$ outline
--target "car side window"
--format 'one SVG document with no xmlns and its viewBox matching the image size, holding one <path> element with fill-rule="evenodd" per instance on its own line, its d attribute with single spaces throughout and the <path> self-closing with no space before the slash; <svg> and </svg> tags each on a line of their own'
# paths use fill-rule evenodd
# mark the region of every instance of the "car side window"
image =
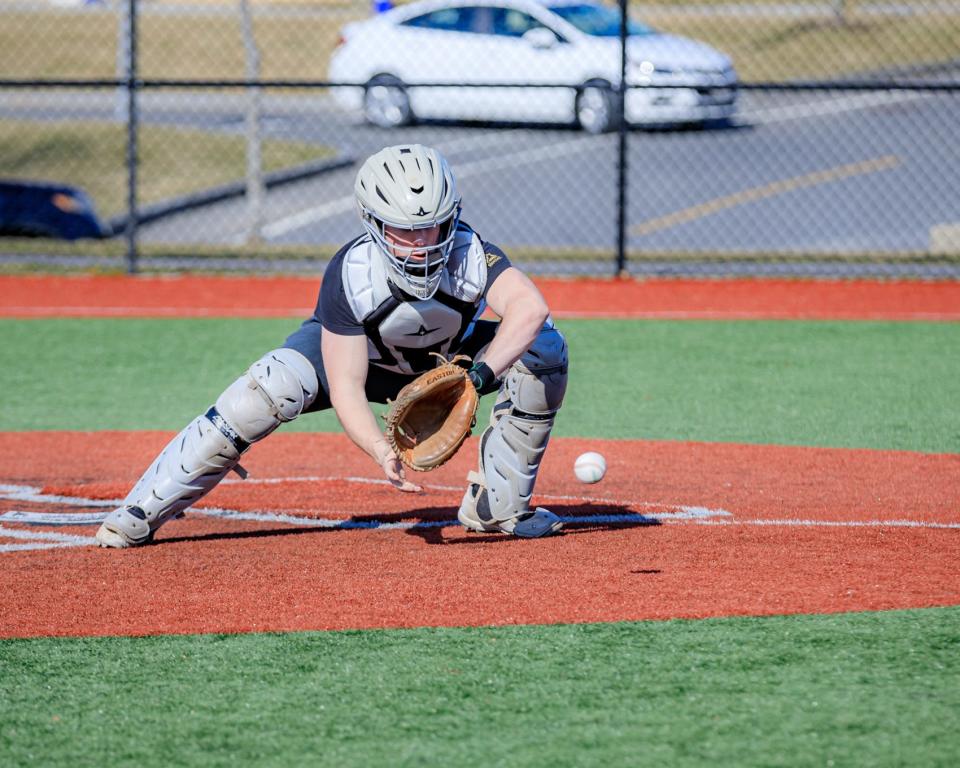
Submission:
<svg viewBox="0 0 960 768">
<path fill-rule="evenodd" d="M 495 35 L 514 37 L 521 37 L 529 30 L 545 26 L 531 15 L 516 9 L 499 7 L 492 9 L 492 30 Z"/>
<path fill-rule="evenodd" d="M 429 13 L 414 17 L 403 22 L 404 26 L 446 31 L 467 32 L 475 32 L 474 19 L 476 8 L 472 7 L 451 7 L 436 10 Z"/>
</svg>

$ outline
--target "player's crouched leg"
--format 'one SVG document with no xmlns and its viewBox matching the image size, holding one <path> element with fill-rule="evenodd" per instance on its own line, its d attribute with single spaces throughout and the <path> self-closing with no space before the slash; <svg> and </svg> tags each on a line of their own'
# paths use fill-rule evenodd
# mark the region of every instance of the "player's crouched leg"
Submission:
<svg viewBox="0 0 960 768">
<path fill-rule="evenodd" d="M 551 326 L 545 326 L 531 347 L 505 374 L 498 399 L 492 412 L 490 425 L 481 436 L 479 470 L 468 474 L 469 485 L 458 512 L 458 520 L 468 529 L 480 532 L 504 532 L 526 538 L 537 538 L 557 531 L 563 526 L 557 515 L 543 508 L 530 509 L 530 502 L 539 469 L 555 420 L 566 390 L 568 361 L 567 348 L 562 334 Z"/>
<path fill-rule="evenodd" d="M 247 372 L 227 388 L 208 411 L 195 419 L 168 444 L 143 475 L 119 507 L 109 514 L 95 536 L 101 547 L 124 548 L 148 543 L 161 525 L 207 494 L 232 470 L 244 475 L 239 465 L 240 457 L 251 444 L 267 436 L 282 423 L 295 419 L 316 398 L 318 387 L 316 372 L 306 357 L 293 349 L 278 349 L 269 353 L 252 365 Z"/>
</svg>

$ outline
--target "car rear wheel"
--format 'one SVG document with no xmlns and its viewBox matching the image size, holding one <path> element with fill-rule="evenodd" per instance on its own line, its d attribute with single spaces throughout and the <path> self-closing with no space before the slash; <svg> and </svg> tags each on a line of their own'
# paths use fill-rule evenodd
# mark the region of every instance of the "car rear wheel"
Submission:
<svg viewBox="0 0 960 768">
<path fill-rule="evenodd" d="M 390 128 L 405 125 L 411 122 L 413 118 L 409 97 L 403 83 L 398 79 L 391 76 L 378 76 L 371 79 L 366 85 L 364 95 L 364 117 L 370 123 L 379 127 Z"/>
<path fill-rule="evenodd" d="M 579 91 L 576 98 L 575 107 L 577 123 L 585 131 L 592 134 L 600 134 L 616 129 L 620 120 L 619 111 L 614 92 L 610 84 L 603 81 L 589 81 Z"/>
</svg>

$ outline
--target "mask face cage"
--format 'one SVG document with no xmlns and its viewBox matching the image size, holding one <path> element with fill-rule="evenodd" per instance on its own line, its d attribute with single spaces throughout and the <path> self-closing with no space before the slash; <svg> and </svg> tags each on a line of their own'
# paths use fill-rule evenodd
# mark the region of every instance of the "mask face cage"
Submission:
<svg viewBox="0 0 960 768">
<path fill-rule="evenodd" d="M 427 299 L 433 296 L 439 286 L 443 270 L 452 250 L 459 221 L 461 208 L 458 202 L 447 219 L 429 221 L 412 226 L 387 222 L 377 217 L 371 210 L 361 206 L 361 218 L 365 227 L 383 255 L 395 281 L 402 290 L 420 299 Z M 384 231 L 385 224 L 412 232 L 440 225 L 439 238 L 437 244 L 418 246 L 402 246 L 393 244 L 386 239 Z"/>
</svg>

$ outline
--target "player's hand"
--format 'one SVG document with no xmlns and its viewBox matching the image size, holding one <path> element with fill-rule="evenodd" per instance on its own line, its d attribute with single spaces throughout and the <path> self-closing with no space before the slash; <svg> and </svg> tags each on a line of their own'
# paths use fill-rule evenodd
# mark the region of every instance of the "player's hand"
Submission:
<svg viewBox="0 0 960 768">
<path fill-rule="evenodd" d="M 406 479 L 405 470 L 401 462 L 389 445 L 384 441 L 382 445 L 378 445 L 378 453 L 380 466 L 386 477 L 393 486 L 403 492 L 422 492 L 422 487 Z"/>
</svg>

